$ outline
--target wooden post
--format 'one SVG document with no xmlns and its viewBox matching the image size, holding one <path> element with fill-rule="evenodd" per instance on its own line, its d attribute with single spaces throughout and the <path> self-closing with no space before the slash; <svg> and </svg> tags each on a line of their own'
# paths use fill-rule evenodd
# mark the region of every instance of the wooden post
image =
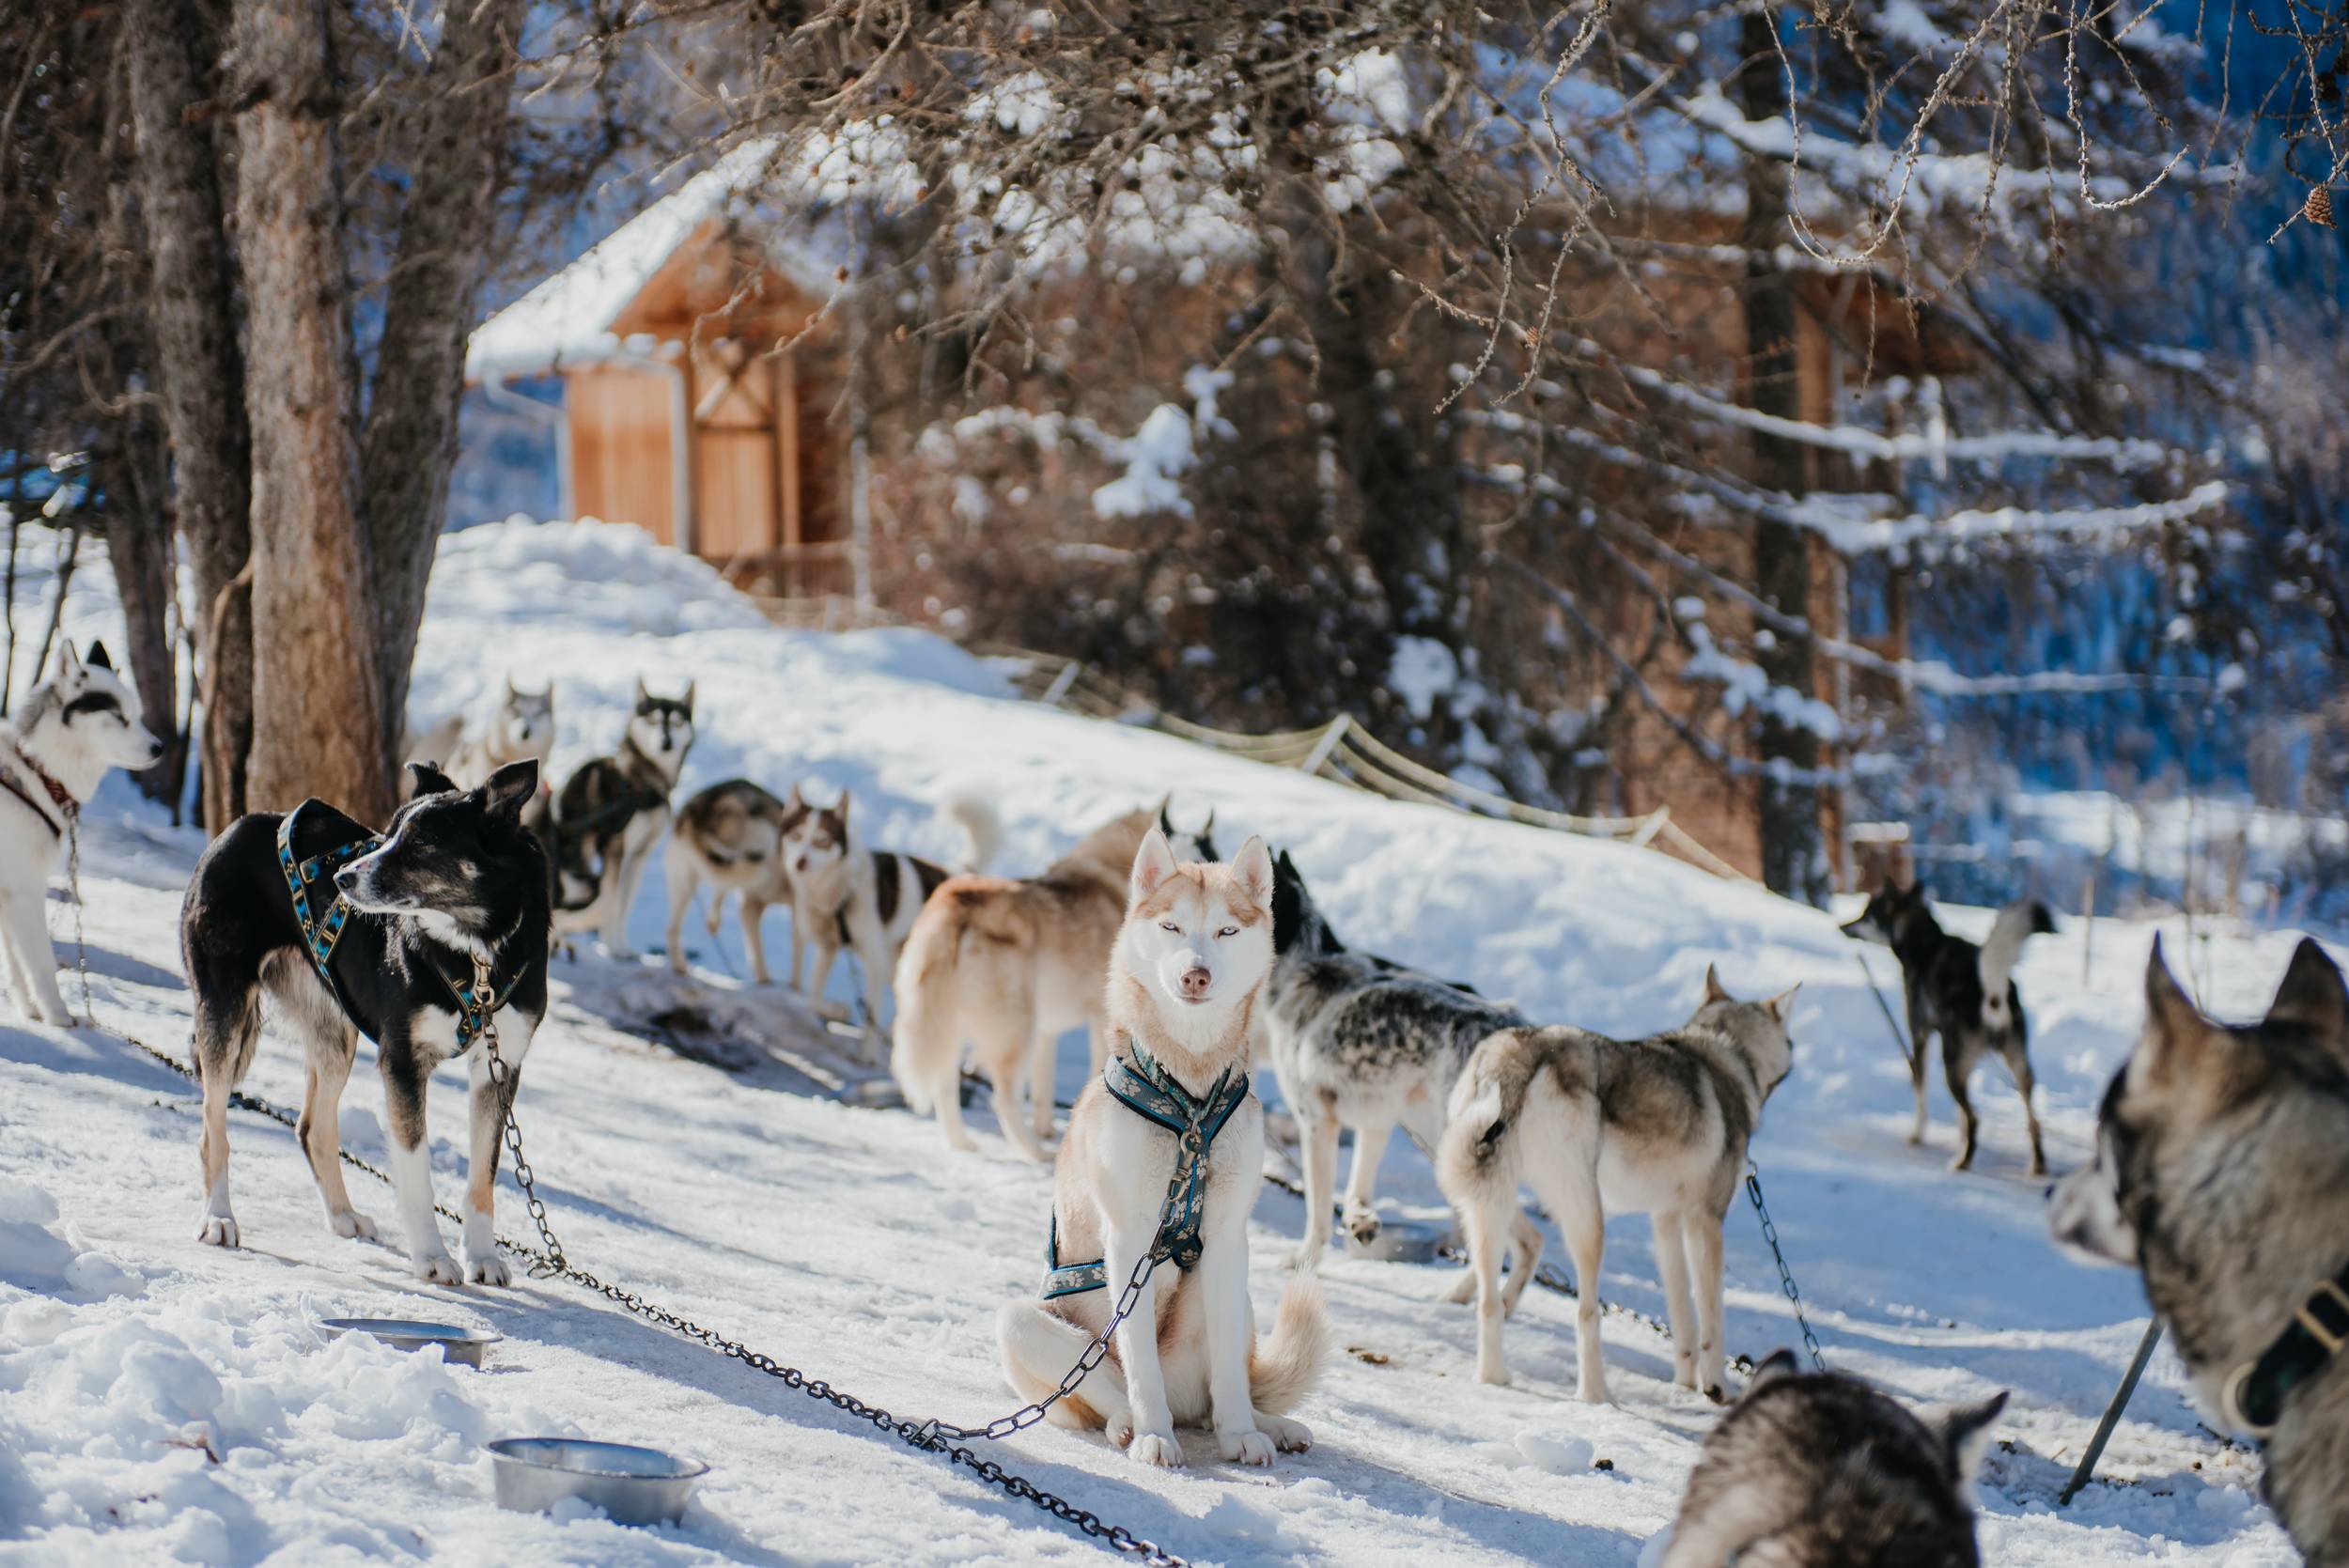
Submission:
<svg viewBox="0 0 2349 1568">
<path fill-rule="evenodd" d="M 775 357 L 772 402 L 777 440 L 782 541 L 786 566 L 786 591 L 796 596 L 803 591 L 801 549 L 804 545 L 795 351 L 786 350 Z"/>
<path fill-rule="evenodd" d="M 1342 714 L 1330 723 L 1301 764 L 1299 768 L 1310 775 L 1318 774 L 1327 764 L 1345 735 L 1350 721 L 1350 715 Z"/>
<path fill-rule="evenodd" d="M 2088 1483 L 2116 1424 L 2126 1406 L 2162 1333 L 2160 1319 L 2156 1315 L 2151 1321 L 2119 1388 L 2103 1415 L 2078 1467 L 2058 1498 L 2059 1506 L 2067 1506 L 2075 1495 Z"/>
</svg>

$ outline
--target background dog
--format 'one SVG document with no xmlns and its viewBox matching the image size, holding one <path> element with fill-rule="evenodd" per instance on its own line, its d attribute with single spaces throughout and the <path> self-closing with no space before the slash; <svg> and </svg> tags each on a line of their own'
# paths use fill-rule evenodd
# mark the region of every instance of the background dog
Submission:
<svg viewBox="0 0 2349 1568">
<path fill-rule="evenodd" d="M 922 906 L 901 948 L 894 977 L 897 1012 L 890 1062 L 893 1076 L 916 1114 L 937 1113 L 951 1147 L 974 1148 L 961 1120 L 959 1076 L 966 1045 L 991 1083 L 996 1113 L 1006 1137 L 1024 1157 L 1041 1162 L 1052 1126 L 1057 1040 L 1063 1032 L 1083 1024 L 1092 1033 L 1092 1062 L 1097 1074 L 1105 1060 L 1102 978 L 1126 909 L 1129 866 L 1155 820 L 1163 820 L 1165 803 L 1128 813 L 1097 830 L 1039 877 L 1022 879 L 976 875 L 949 877 Z M 1017 1101 L 1024 1076 L 1031 1102 L 1023 1117 Z"/>
<path fill-rule="evenodd" d="M 371 1238 L 375 1227 L 352 1207 L 340 1172 L 337 1109 L 362 1032 L 377 1042 L 392 1169 L 412 1268 L 429 1282 L 506 1284 L 510 1273 L 494 1242 L 493 1192 L 504 1116 L 546 1004 L 547 875 L 541 849 L 520 817 L 537 786 L 537 763 L 526 760 L 499 770 L 484 786 L 466 792 L 428 764 L 410 764 L 417 793 L 396 815 L 381 846 L 341 867 L 331 889 L 311 885 L 317 918 L 338 891 L 352 910 L 331 957 L 332 990 L 312 966 L 279 858 L 280 813 L 249 814 L 226 830 L 200 860 L 182 906 L 181 954 L 194 1001 L 194 1058 L 203 1090 L 204 1242 L 235 1247 L 241 1238 L 229 1200 L 227 1123 L 230 1092 L 248 1072 L 260 1038 L 262 991 L 304 1044 L 309 1073 L 297 1133 L 337 1235 Z M 508 1079 L 504 1095 L 491 1084 L 479 1041 L 468 1052 L 472 1086 L 469 1206 L 463 1228 L 463 1270 L 446 1252 L 432 1208 L 426 1083 L 438 1063 L 458 1053 L 459 986 L 473 978 L 476 956 L 487 960 L 505 1001 L 492 1017 Z M 304 860 L 367 837 L 363 825 L 312 801 L 297 815 L 314 839 L 292 846 Z"/>
<path fill-rule="evenodd" d="M 1578 1283 L 1579 1398 L 1605 1403 L 1599 1281 L 1607 1214 L 1643 1209 L 1650 1214 L 1674 1349 L 1674 1382 L 1723 1399 L 1722 1230 L 1765 1101 L 1791 1069 L 1792 1047 L 1785 1026 L 1795 989 L 1757 1002 L 1732 1000 L 1708 967 L 1703 999 L 1688 1024 L 1643 1040 L 1625 1043 L 1572 1028 L 1505 1029 L 1480 1045 L 1459 1079 L 1437 1162 L 1439 1184 L 1462 1215 L 1477 1290 L 1479 1380 L 1507 1383 L 1501 1354 L 1501 1236 L 1517 1210 L 1519 1181 L 1530 1184 L 1559 1223 Z"/>
<path fill-rule="evenodd" d="M 1283 1293 L 1272 1336 L 1258 1346 L 1248 1295 L 1247 1222 L 1262 1180 L 1263 1110 L 1246 1092 L 1206 1152 L 1206 1189 L 1195 1266 L 1160 1264 L 1113 1338 L 1111 1356 L 1050 1412 L 1062 1425 L 1101 1427 L 1138 1462 L 1175 1466 L 1184 1457 L 1175 1426 L 1211 1421 L 1222 1457 L 1256 1466 L 1310 1444 L 1310 1432 L 1285 1416 L 1319 1378 L 1330 1347 L 1317 1286 L 1301 1276 Z M 1261 839 L 1251 838 L 1231 866 L 1178 863 L 1162 832 L 1150 831 L 1131 864 L 1130 907 L 1114 938 L 1107 988 L 1110 1021 L 1125 1061 L 1157 1063 L 1195 1102 L 1247 1074 L 1253 1009 L 1272 958 L 1269 909 L 1273 868 Z M 1061 1261 L 1102 1259 L 1106 1285 L 1003 1308 L 998 1328 L 1006 1374 L 1021 1399 L 1044 1398 L 1107 1322 L 1125 1283 L 1156 1239 L 1179 1146 L 1175 1135 L 1118 1102 L 1097 1077 L 1081 1095 L 1054 1171 L 1054 1247 Z"/>
<path fill-rule="evenodd" d="M 499 768 L 523 759 L 538 762 L 542 778 L 551 760 L 556 737 L 552 682 L 536 693 L 517 690 L 509 674 L 506 680 L 501 703 L 484 726 L 470 726 L 449 753 L 444 774 L 461 788 L 477 787 Z M 410 752 L 410 755 L 431 754 Z"/>
<path fill-rule="evenodd" d="M 784 837 L 809 811 L 797 787 L 787 801 L 750 781 L 737 778 L 708 787 L 694 794 L 677 813 L 666 861 L 670 913 L 665 945 L 671 968 L 680 975 L 688 971 L 681 936 L 683 918 L 697 890 L 706 883 L 711 890 L 705 918 L 710 935 L 716 936 L 727 895 L 739 893 L 739 922 L 754 983 L 770 984 L 760 924 L 769 906 L 790 903 L 791 890 L 784 850 Z"/>
<path fill-rule="evenodd" d="M 1274 920 L 1275 959 L 1263 1007 L 1263 1033 L 1282 1094 L 1298 1123 L 1305 1192 L 1304 1235 L 1297 1258 L 1300 1267 L 1315 1265 L 1330 1243 L 1340 1130 L 1355 1130 L 1354 1158 L 1345 1198 L 1345 1223 L 1355 1237 L 1366 1242 L 1377 1234 L 1375 1178 L 1392 1132 L 1398 1125 L 1431 1152 L 1441 1136 L 1453 1084 L 1475 1047 L 1497 1030 L 1528 1023 L 1521 1014 L 1387 959 L 1346 949 L 1315 904 L 1300 875 L 1284 851 L 1275 862 Z M 1537 1230 L 1520 1214 L 1517 1262 L 1507 1304 L 1512 1309 L 1542 1245 Z M 1458 1299 L 1466 1300 L 1473 1277 L 1463 1277 Z"/>
<path fill-rule="evenodd" d="M 1758 1366 L 1743 1397 L 1707 1436 L 1658 1568 L 1980 1568 L 1969 1484 L 1992 1422 L 2007 1405 L 2007 1393 L 1923 1420 L 1854 1377 L 1799 1372 L 1792 1353 L 1781 1349 Z"/>
<path fill-rule="evenodd" d="M 2044 1174 L 2046 1169 L 2033 1100 L 2034 1079 L 2028 1054 L 2028 1027 L 2018 990 L 2010 977 L 2022 942 L 2030 935 L 2055 932 L 2053 919 L 2044 903 L 2026 899 L 2000 911 L 1988 940 L 1979 946 L 1942 930 L 1921 886 L 1904 890 L 1889 883 L 1871 897 L 1860 916 L 1842 928 L 1849 936 L 1892 948 L 1902 968 L 1908 1025 L 1908 1061 L 1915 1095 L 1916 1120 L 1909 1142 L 1921 1142 L 1926 1124 L 1926 1041 L 1939 1035 L 1946 1080 L 1959 1113 L 1961 1141 L 1952 1169 L 1967 1170 L 1974 1157 L 1978 1122 L 1968 1093 L 1970 1075 L 1982 1056 L 1994 1050 L 2004 1060 L 2022 1097 L 2031 1152 L 2030 1174 Z"/>
<path fill-rule="evenodd" d="M 2171 977 L 2157 940 L 2147 969 L 2145 1032 L 2102 1103 L 2095 1159 L 2057 1184 L 2049 1221 L 2058 1241 L 2094 1259 L 2136 1266 L 2204 1406 L 2247 1432 L 2265 1423 L 2263 1493 L 2310 1564 L 2349 1564 L 2349 1356 L 2325 1349 L 2349 1322 L 2349 1307 L 2332 1295 L 2349 1259 L 2349 1000 L 2340 970 L 2313 940 L 2299 943 L 2265 1018 L 2246 1028 L 2217 1024 L 2202 1015 Z M 2260 1364 L 2292 1332 L 2307 1336 L 2310 1355 L 2289 1383 Z"/>
<path fill-rule="evenodd" d="M 599 929 L 607 953 L 615 957 L 631 956 L 625 929 L 649 854 L 672 824 L 669 800 L 694 738 L 692 682 L 675 699 L 653 696 L 638 680 L 632 715 L 615 753 L 585 763 L 566 781 L 554 805 L 558 895 L 554 924 L 558 935 Z"/>
<path fill-rule="evenodd" d="M 74 1021 L 58 986 L 56 958 L 46 923 L 46 887 L 63 860 L 73 819 L 110 768 L 142 769 L 160 760 L 163 747 L 145 727 L 136 689 L 115 674 L 102 644 L 92 643 L 86 661 L 61 643 L 56 674 L 34 691 L 0 736 L 0 960 L 12 998 L 26 1018 L 63 1027 Z"/>
</svg>

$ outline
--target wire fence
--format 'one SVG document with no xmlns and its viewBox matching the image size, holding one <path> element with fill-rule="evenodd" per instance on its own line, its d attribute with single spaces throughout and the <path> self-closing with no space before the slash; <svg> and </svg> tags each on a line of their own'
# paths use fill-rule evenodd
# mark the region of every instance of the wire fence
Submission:
<svg viewBox="0 0 2349 1568">
<path fill-rule="evenodd" d="M 972 654 L 1016 664 L 1015 685 L 1024 698 L 1097 720 L 1151 728 L 1240 758 L 1323 777 L 1394 800 L 1658 850 L 1727 880 L 1751 883 L 1751 878 L 1672 821 L 1670 806 L 1629 817 L 1583 815 L 1532 806 L 1466 784 L 1401 753 L 1349 713 L 1313 728 L 1258 734 L 1225 730 L 1183 719 L 1117 684 L 1081 660 L 976 640 L 965 644 Z M 817 598 L 757 600 L 777 624 L 795 629 L 839 631 L 911 624 L 876 607 L 835 596 Z"/>
</svg>

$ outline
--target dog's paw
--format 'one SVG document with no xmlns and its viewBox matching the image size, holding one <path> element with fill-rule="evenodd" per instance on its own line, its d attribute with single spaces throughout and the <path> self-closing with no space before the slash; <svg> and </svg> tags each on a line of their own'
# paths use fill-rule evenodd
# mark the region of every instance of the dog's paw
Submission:
<svg viewBox="0 0 2349 1568">
<path fill-rule="evenodd" d="M 1474 1272 L 1464 1268 L 1441 1299 L 1445 1302 L 1454 1305 L 1466 1305 L 1474 1302 L 1477 1293 L 1477 1283 Z"/>
<path fill-rule="evenodd" d="M 205 1215 L 198 1233 L 198 1239 L 203 1244 L 233 1249 L 240 1247 L 239 1227 L 233 1216 L 224 1215 Z"/>
<path fill-rule="evenodd" d="M 1131 1442 L 1134 1433 L 1133 1424 L 1129 1414 L 1119 1414 L 1109 1417 L 1105 1422 L 1104 1430 L 1106 1437 L 1112 1446 L 1125 1448 Z"/>
<path fill-rule="evenodd" d="M 1169 1467 L 1180 1467 L 1184 1462 L 1181 1445 L 1170 1430 L 1162 1433 L 1137 1432 L 1130 1440 L 1128 1452 L 1138 1463 Z"/>
<path fill-rule="evenodd" d="M 977 1153 L 977 1143 L 966 1133 L 950 1133 L 945 1137 L 950 1149 L 962 1153 Z"/>
<path fill-rule="evenodd" d="M 1377 1213 L 1369 1208 L 1348 1205 L 1345 1214 L 1345 1222 L 1348 1235 L 1358 1245 L 1367 1245 L 1376 1239 L 1380 1233 L 1381 1223 Z"/>
<path fill-rule="evenodd" d="M 1971 1167 L 1974 1153 L 1968 1149 L 1953 1158 L 1948 1169 L 1954 1172 L 1967 1171 Z"/>
<path fill-rule="evenodd" d="M 428 1283 L 455 1286 L 463 1283 L 463 1275 L 455 1260 L 444 1251 L 412 1257 L 412 1268 L 418 1278 Z"/>
<path fill-rule="evenodd" d="M 61 1001 L 53 1004 L 46 1001 L 36 999 L 32 1008 L 32 1017 L 34 1021 L 59 1028 L 71 1028 L 77 1021 L 69 1007 Z"/>
<path fill-rule="evenodd" d="M 1303 1452 L 1311 1448 L 1313 1439 L 1310 1429 L 1300 1422 L 1285 1418 L 1258 1412 L 1255 1417 L 1258 1429 L 1270 1438 L 1278 1451 L 1283 1452 Z"/>
<path fill-rule="evenodd" d="M 378 1234 L 376 1225 L 368 1217 L 354 1210 L 347 1210 L 328 1215 L 329 1229 L 337 1236 L 349 1239 L 375 1240 Z"/>
<path fill-rule="evenodd" d="M 1719 1382 L 1716 1381 L 1707 1384 L 1703 1390 L 1704 1397 L 1714 1405 L 1725 1405 L 1729 1402 L 1727 1393 Z"/>
<path fill-rule="evenodd" d="M 1222 1457 L 1226 1460 L 1251 1466 L 1270 1466 L 1275 1451 L 1273 1440 L 1261 1431 L 1252 1430 L 1218 1434 L 1218 1442 Z"/>
<path fill-rule="evenodd" d="M 1476 1374 L 1478 1381 L 1495 1387 L 1509 1387 L 1512 1381 L 1511 1375 L 1504 1365 L 1497 1362 L 1489 1365 L 1480 1365 Z"/>
<path fill-rule="evenodd" d="M 1614 1402 L 1604 1381 L 1583 1382 L 1579 1385 L 1576 1397 L 1579 1402 L 1595 1405 L 1610 1405 Z"/>
<path fill-rule="evenodd" d="M 505 1287 L 511 1283 L 511 1269 L 506 1258 L 499 1252 L 493 1250 L 482 1255 L 467 1255 L 465 1276 L 468 1281 L 493 1287 Z"/>
</svg>

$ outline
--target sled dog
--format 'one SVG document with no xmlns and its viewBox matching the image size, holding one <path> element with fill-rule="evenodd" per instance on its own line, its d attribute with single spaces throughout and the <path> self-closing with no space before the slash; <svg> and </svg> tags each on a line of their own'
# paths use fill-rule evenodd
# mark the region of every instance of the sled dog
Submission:
<svg viewBox="0 0 2349 1568">
<path fill-rule="evenodd" d="M 933 862 L 909 854 L 867 849 L 850 829 L 850 796 L 844 790 L 835 806 L 805 807 L 785 831 L 783 852 L 793 908 L 791 985 L 812 1000 L 820 1000 L 838 953 L 845 946 L 856 955 L 863 986 L 867 1028 L 880 1032 L 882 1001 L 909 932 L 928 897 L 955 873 Z M 993 853 L 1001 832 L 991 807 L 972 798 L 948 800 L 941 813 L 960 825 L 969 840 L 969 874 L 982 872 Z M 812 947 L 814 967 L 802 986 L 803 959 Z"/>
<path fill-rule="evenodd" d="M 2056 1185 L 2049 1220 L 2055 1238 L 2076 1251 L 2137 1268 L 2203 1405 L 2239 1431 L 2263 1439 L 2263 1495 L 2310 1564 L 2349 1565 L 2349 994 L 2334 963 L 2313 940 L 2301 941 L 2264 1018 L 2248 1027 L 2207 1019 L 2172 979 L 2157 941 L 2148 966 L 2145 1029 L 2130 1059 L 2112 1080 L 2101 1107 L 2095 1159 Z"/>
<path fill-rule="evenodd" d="M 1658 1568 L 1981 1568 L 1968 1483 L 2008 1394 L 1921 1418 L 1863 1382 L 1846 1375 L 1801 1373 L 1791 1351 L 1780 1350 L 1760 1363 L 1741 1398 L 1706 1437 Z"/>
<path fill-rule="evenodd" d="M 566 781 L 555 801 L 554 832 L 559 900 L 554 918 L 557 936 L 598 930 L 607 953 L 615 957 L 631 956 L 625 929 L 649 855 L 671 827 L 670 799 L 694 738 L 693 682 L 676 699 L 649 694 L 640 678 L 636 687 L 633 713 L 615 753 L 586 762 Z"/>
<path fill-rule="evenodd" d="M 1675 1383 L 1724 1399 L 1722 1230 L 1765 1101 L 1792 1067 L 1792 1047 L 1785 1025 L 1795 989 L 1757 1002 L 1734 1001 L 1708 967 L 1703 1000 L 1687 1025 L 1639 1041 L 1622 1042 L 1567 1027 L 1503 1029 L 1479 1046 L 1459 1078 L 1436 1164 L 1439 1185 L 1461 1214 L 1476 1282 L 1479 1379 L 1503 1385 L 1500 1264 L 1503 1224 L 1517 1215 L 1519 1182 L 1530 1184 L 1558 1221 L 1578 1282 L 1579 1398 L 1607 1402 L 1600 1332 L 1599 1275 L 1607 1214 L 1642 1208 L 1650 1214 L 1674 1349 Z"/>
<path fill-rule="evenodd" d="M 1210 1423 L 1221 1456 L 1253 1466 L 1310 1445 L 1310 1432 L 1286 1415 L 1312 1389 L 1326 1363 L 1330 1341 L 1316 1282 L 1299 1275 L 1283 1294 L 1270 1337 L 1257 1343 L 1248 1293 L 1247 1221 L 1262 1179 L 1263 1110 L 1249 1089 L 1250 1040 L 1261 987 L 1271 962 L 1271 862 L 1261 840 L 1251 837 L 1232 865 L 1179 863 L 1162 832 L 1150 830 L 1132 861 L 1128 907 L 1113 939 L 1105 996 L 1112 1061 L 1081 1094 L 1057 1160 L 1042 1301 L 1007 1303 L 999 1316 L 999 1340 L 1007 1377 L 1022 1400 L 1045 1397 L 1106 1326 L 1128 1281 L 1146 1255 L 1164 1255 L 1112 1339 L 1110 1356 L 1050 1412 L 1059 1425 L 1103 1430 L 1139 1463 L 1176 1466 L 1185 1457 L 1174 1428 Z"/>
<path fill-rule="evenodd" d="M 461 788 L 476 788 L 500 768 L 523 759 L 537 760 L 543 779 L 555 744 L 554 696 L 552 681 L 539 692 L 520 691 L 509 675 L 504 684 L 504 693 L 496 711 L 477 732 L 469 724 L 451 751 L 443 772 Z"/>
<path fill-rule="evenodd" d="M 1968 1170 L 1975 1155 L 1978 1120 L 1968 1093 L 1971 1073 L 1983 1055 L 1995 1050 L 2005 1062 L 2022 1097 L 2031 1154 L 2030 1174 L 2046 1173 L 2039 1124 L 2032 1102 L 2034 1080 L 2028 1054 L 2028 1027 L 2018 989 L 2009 976 L 2025 939 L 2056 931 L 2046 905 L 2028 899 L 2000 910 L 1989 939 L 1980 946 L 1945 932 L 1931 912 L 1927 895 L 1920 886 L 1904 890 L 1889 882 L 1871 897 L 1860 916 L 1842 928 L 1849 936 L 1893 949 L 1902 970 L 1908 1027 L 1907 1059 L 1915 1094 L 1916 1119 L 1909 1142 L 1921 1143 L 1926 1126 L 1926 1041 L 1935 1033 L 1940 1038 L 1945 1079 L 1960 1117 L 1960 1148 L 1952 1169 Z"/>
<path fill-rule="evenodd" d="M 681 936 L 684 917 L 697 890 L 706 883 L 711 890 L 705 919 L 709 933 L 716 936 L 728 894 L 739 894 L 739 920 L 754 983 L 770 984 L 760 924 L 769 906 L 790 903 L 790 889 L 783 849 L 784 835 L 809 811 L 796 788 L 787 801 L 748 780 L 733 779 L 708 787 L 693 795 L 677 813 L 666 861 L 670 909 L 665 947 L 672 969 L 680 975 L 688 971 Z"/>
<path fill-rule="evenodd" d="M 143 769 L 162 757 L 163 746 L 146 728 L 136 689 L 115 674 L 103 644 L 92 642 L 86 660 L 63 643 L 54 675 L 35 690 L 0 735 L 0 964 L 18 1009 L 29 1019 L 64 1027 L 74 1021 L 58 986 L 56 959 L 46 922 L 46 883 L 63 862 L 77 815 L 110 768 Z"/>
<path fill-rule="evenodd" d="M 1276 955 L 1263 1007 L 1263 1034 L 1281 1092 L 1298 1123 L 1305 1188 L 1305 1227 L 1297 1265 L 1315 1265 L 1330 1242 L 1340 1129 L 1355 1130 L 1354 1158 L 1344 1200 L 1346 1227 L 1365 1243 L 1377 1234 L 1375 1184 L 1383 1152 L 1396 1126 L 1431 1152 L 1440 1138 L 1454 1083 L 1476 1045 L 1499 1030 L 1528 1024 L 1517 1010 L 1486 1001 L 1462 986 L 1436 979 L 1378 956 L 1347 949 L 1335 936 L 1285 850 L 1276 861 L 1273 904 Z M 1505 1306 L 1513 1311 L 1542 1244 L 1532 1221 L 1519 1214 L 1513 1228 L 1517 1260 Z M 1455 1299 L 1465 1301 L 1474 1283 L 1464 1274 Z"/>
<path fill-rule="evenodd" d="M 493 1191 L 504 1117 L 545 1006 L 549 929 L 544 855 L 520 816 L 537 787 L 537 763 L 527 759 L 501 768 L 482 786 L 464 792 L 430 764 L 410 763 L 415 791 L 381 837 L 321 801 L 239 818 L 204 853 L 187 893 L 181 918 L 181 954 L 194 999 L 194 1057 L 203 1091 L 201 1241 L 234 1248 L 241 1239 L 229 1197 L 227 1118 L 231 1092 L 249 1070 L 260 1038 L 263 991 L 306 1048 L 307 1087 L 297 1133 L 337 1235 L 371 1238 L 375 1227 L 350 1204 L 338 1162 L 338 1105 L 362 1032 L 377 1044 L 397 1200 L 412 1268 L 429 1282 L 506 1284 L 510 1274 L 493 1238 Z M 468 1206 L 462 1231 L 463 1269 L 447 1255 L 432 1207 L 426 1082 L 439 1063 L 465 1059 L 472 1084 Z M 483 1041 L 492 1029 L 507 1078 L 503 1093 L 490 1080 Z"/>
<path fill-rule="evenodd" d="M 1165 832 L 1165 801 L 1159 806 L 1129 812 L 1095 831 L 1040 876 L 1022 879 L 975 875 L 948 877 L 921 907 L 898 954 L 894 985 L 897 1011 L 890 1062 L 893 1076 L 916 1114 L 936 1112 L 952 1148 L 975 1148 L 963 1126 L 959 1094 L 962 1053 L 967 1045 L 991 1084 L 995 1112 L 1006 1137 L 1024 1157 L 1042 1162 L 1041 1140 L 1051 1135 L 1058 1037 L 1080 1024 L 1090 1030 L 1093 1065 L 1097 1072 L 1107 1059 L 1102 978 L 1126 909 L 1129 866 L 1155 819 Z M 1024 1117 L 1017 1104 L 1024 1067 L 1031 1100 Z M 1193 841 L 1194 859 L 1213 860 L 1212 848 Z"/>
</svg>

